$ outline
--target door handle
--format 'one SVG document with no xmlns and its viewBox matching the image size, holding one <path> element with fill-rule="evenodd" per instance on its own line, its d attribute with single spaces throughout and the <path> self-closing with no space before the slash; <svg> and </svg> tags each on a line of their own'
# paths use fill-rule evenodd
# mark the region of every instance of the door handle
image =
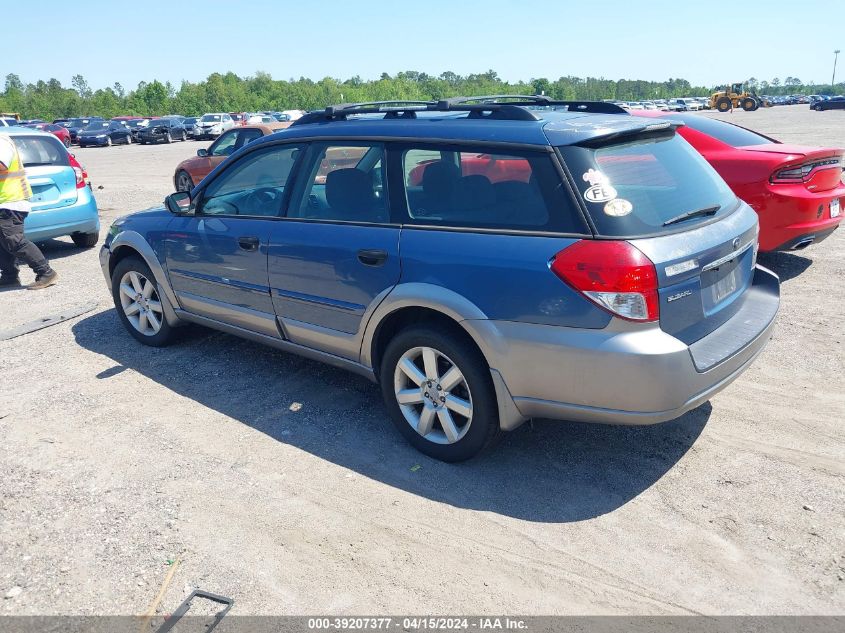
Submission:
<svg viewBox="0 0 845 633">
<path fill-rule="evenodd" d="M 249 251 L 253 251 L 257 250 L 259 245 L 259 241 L 258 237 L 250 236 L 240 236 L 238 240 L 239 247 L 243 250 Z"/>
<path fill-rule="evenodd" d="M 388 256 L 387 251 L 376 249 L 363 249 L 358 251 L 357 256 L 361 263 L 368 266 L 380 266 L 384 264 Z"/>
</svg>

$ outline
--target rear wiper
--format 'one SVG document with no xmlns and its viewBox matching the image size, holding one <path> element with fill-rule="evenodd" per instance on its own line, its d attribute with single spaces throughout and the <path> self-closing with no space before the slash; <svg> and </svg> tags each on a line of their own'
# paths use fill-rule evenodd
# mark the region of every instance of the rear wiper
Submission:
<svg viewBox="0 0 845 633">
<path fill-rule="evenodd" d="M 704 208 L 697 210 L 686 212 L 678 216 L 671 218 L 663 223 L 664 227 L 697 217 L 709 216 L 717 213 L 721 209 L 720 205 Z"/>
</svg>

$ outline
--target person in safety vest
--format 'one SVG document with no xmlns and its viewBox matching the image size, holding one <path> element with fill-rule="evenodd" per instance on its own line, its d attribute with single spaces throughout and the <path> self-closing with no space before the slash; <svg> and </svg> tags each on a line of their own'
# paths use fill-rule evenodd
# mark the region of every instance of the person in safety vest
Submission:
<svg viewBox="0 0 845 633">
<path fill-rule="evenodd" d="M 19 272 L 17 260 L 21 260 L 33 270 L 36 276 L 35 282 L 26 287 L 30 289 L 41 289 L 55 284 L 59 276 L 52 268 L 38 247 L 24 237 L 24 220 L 31 208 L 28 199 L 33 195 L 26 177 L 21 156 L 11 137 L 6 134 L 0 134 L 0 287 L 20 286 Z"/>
</svg>

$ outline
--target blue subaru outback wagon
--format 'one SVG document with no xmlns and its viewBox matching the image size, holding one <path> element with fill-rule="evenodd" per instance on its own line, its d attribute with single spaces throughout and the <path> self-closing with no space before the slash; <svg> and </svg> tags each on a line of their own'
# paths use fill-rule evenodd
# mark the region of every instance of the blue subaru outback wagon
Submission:
<svg viewBox="0 0 845 633">
<path fill-rule="evenodd" d="M 551 101 L 542 97 L 478 97 L 429 102 L 401 102 L 342 105 L 306 115 L 290 128 L 251 143 L 230 157 L 190 192 L 171 194 L 164 208 L 129 215 L 114 222 L 101 253 L 101 264 L 119 315 L 132 337 L 154 347 L 170 343 L 180 323 L 199 323 L 357 372 L 379 383 L 394 425 L 417 449 L 436 458 L 452 462 L 473 457 L 502 433 L 534 417 L 619 424 L 649 424 L 673 419 L 704 402 L 738 377 L 761 352 L 771 335 L 779 303 L 779 278 L 756 264 L 758 217 L 675 131 L 678 122 L 631 117 L 612 104 Z"/>
</svg>

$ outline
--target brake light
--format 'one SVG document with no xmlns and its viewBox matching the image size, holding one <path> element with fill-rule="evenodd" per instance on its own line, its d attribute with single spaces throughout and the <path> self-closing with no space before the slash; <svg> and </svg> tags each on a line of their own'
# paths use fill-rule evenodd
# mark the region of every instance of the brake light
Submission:
<svg viewBox="0 0 845 633">
<path fill-rule="evenodd" d="M 642 252 L 628 242 L 619 241 L 581 240 L 560 251 L 550 263 L 550 268 L 558 277 L 601 308 L 628 321 L 650 322 L 659 320 L 658 278 L 655 266 Z"/>
<path fill-rule="evenodd" d="M 838 157 L 813 161 L 798 165 L 788 167 L 777 171 L 771 176 L 770 181 L 774 184 L 803 183 L 818 171 L 828 169 L 838 169 L 841 171 L 843 166 L 842 160 Z"/>
<path fill-rule="evenodd" d="M 84 188 L 87 184 L 86 180 L 88 175 L 80 163 L 79 163 L 74 154 L 69 154 L 70 164 L 75 174 L 76 182 L 76 189 Z"/>
</svg>

